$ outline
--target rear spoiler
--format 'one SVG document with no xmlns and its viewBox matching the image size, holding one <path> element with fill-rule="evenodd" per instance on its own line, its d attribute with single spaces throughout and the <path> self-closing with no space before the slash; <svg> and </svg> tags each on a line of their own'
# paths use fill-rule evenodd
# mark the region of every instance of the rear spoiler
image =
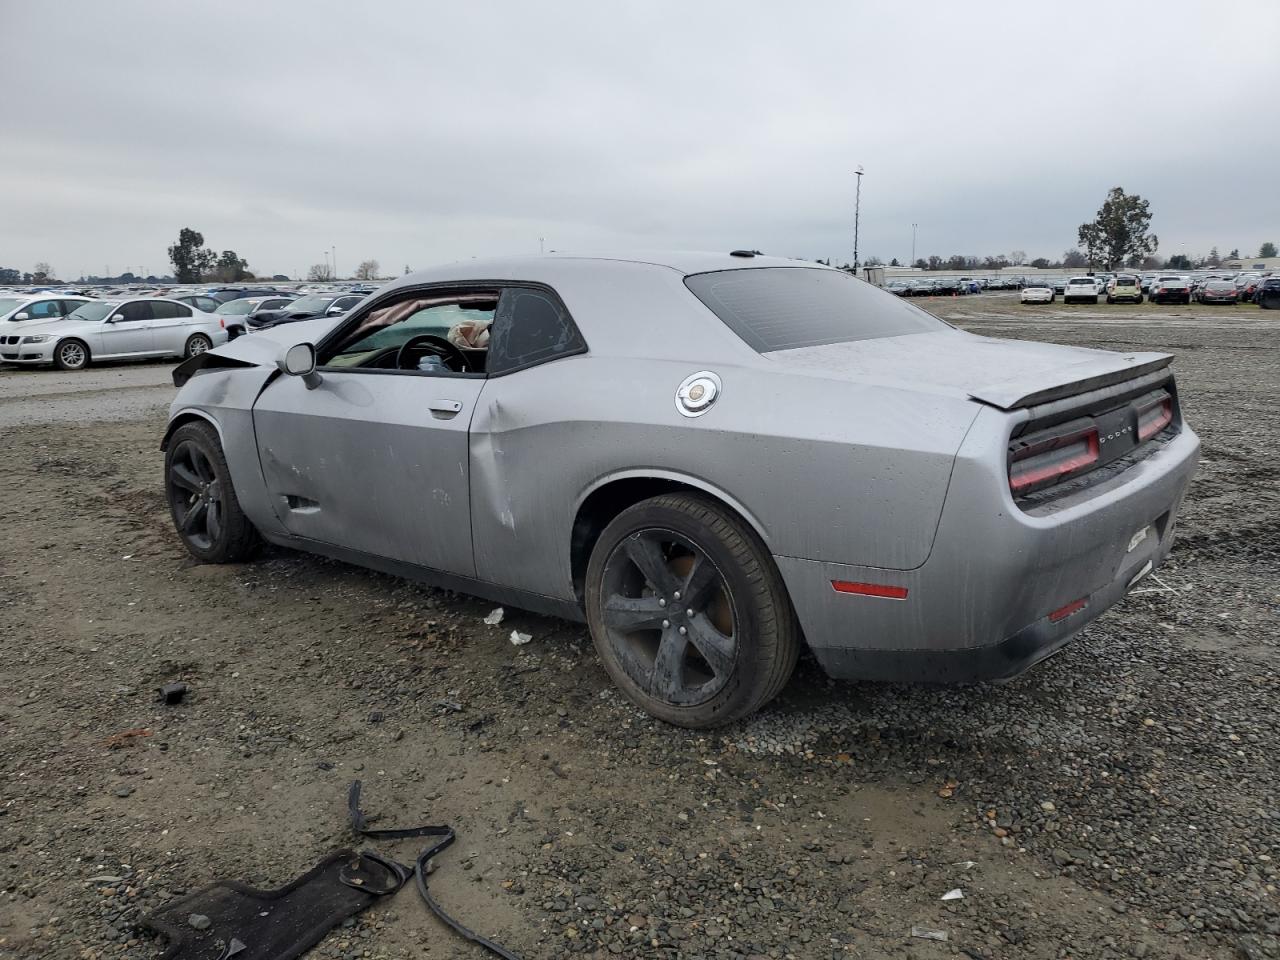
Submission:
<svg viewBox="0 0 1280 960">
<path fill-rule="evenodd" d="M 1041 373 L 1033 377 L 1015 378 L 983 387 L 968 394 L 972 399 L 1002 410 L 1011 410 L 1038 405 L 1141 377 L 1169 366 L 1173 359 L 1173 355 L 1156 353 L 1137 353 L 1125 355 L 1111 355 L 1063 366 L 1058 383 L 1045 386 L 1045 374 Z"/>
</svg>

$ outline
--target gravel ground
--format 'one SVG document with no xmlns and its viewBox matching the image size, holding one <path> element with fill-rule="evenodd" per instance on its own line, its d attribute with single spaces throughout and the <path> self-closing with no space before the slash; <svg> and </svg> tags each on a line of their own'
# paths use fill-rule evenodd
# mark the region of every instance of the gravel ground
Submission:
<svg viewBox="0 0 1280 960">
<path fill-rule="evenodd" d="M 164 946 L 138 925 L 145 912 L 220 877 L 277 887 L 347 843 L 345 788 L 354 777 L 365 780 L 364 808 L 383 826 L 449 821 L 461 840 L 437 859 L 432 890 L 460 919 L 528 957 L 1280 957 L 1277 616 L 1280 588 L 1279 317 L 1253 308 L 1020 307 L 1010 295 L 924 302 L 975 332 L 1114 348 L 1173 350 L 1185 409 L 1205 446 L 1169 564 L 1057 656 L 1012 683 L 947 689 L 829 682 L 806 661 L 779 702 L 745 723 L 698 736 L 640 715 L 613 692 L 580 626 L 510 610 L 500 627 L 483 624 L 488 604 L 323 560 L 276 550 L 243 567 L 194 566 L 172 535 L 160 488 L 165 365 L 107 368 L 64 383 L 52 374 L 0 371 L 0 482 L 5 492 L 0 552 L 0 668 L 8 681 L 0 692 L 0 957 L 156 958 Z M 410 890 L 330 934 L 315 957 L 480 957 L 431 917 Z M 159 705 L 154 688 L 175 679 L 193 688 L 180 706 Z M 416 841 L 378 844 L 381 851 L 410 861 Z M 507 642 L 512 628 L 534 635 L 526 647 Z"/>
</svg>

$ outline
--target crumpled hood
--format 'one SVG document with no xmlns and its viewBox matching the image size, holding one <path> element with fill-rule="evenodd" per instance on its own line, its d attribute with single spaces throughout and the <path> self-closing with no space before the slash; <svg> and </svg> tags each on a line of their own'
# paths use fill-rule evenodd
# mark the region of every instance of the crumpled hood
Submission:
<svg viewBox="0 0 1280 960">
<path fill-rule="evenodd" d="M 299 343 L 309 342 L 315 344 L 325 336 L 341 318 L 328 318 L 323 317 L 263 329 L 247 334 L 184 361 L 173 370 L 174 386 L 182 387 L 198 370 L 220 367 L 274 367 L 286 348 Z"/>
<path fill-rule="evenodd" d="M 808 347 L 765 354 L 767 358 L 794 371 L 820 377 L 851 380 L 968 398 L 1006 410 L 1036 404 L 1133 378 L 1168 365 L 1173 360 L 1170 354 L 1143 352 L 1121 353 L 1055 344 L 984 337 L 953 330 Z"/>
</svg>

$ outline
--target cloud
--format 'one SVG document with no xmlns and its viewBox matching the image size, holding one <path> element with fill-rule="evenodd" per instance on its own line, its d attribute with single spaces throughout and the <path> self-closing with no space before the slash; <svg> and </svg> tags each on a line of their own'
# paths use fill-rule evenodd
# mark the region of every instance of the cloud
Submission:
<svg viewBox="0 0 1280 960">
<path fill-rule="evenodd" d="M 916 3 L 910 5 L 620 2 L 458 4 L 289 2 L 189 6 L 155 2 L 71 2 L 6 7 L 6 150 L 0 153 L 0 264 L 22 267 L 47 259 L 67 275 L 129 265 L 158 271 L 180 226 L 196 227 L 213 247 L 235 249 L 261 271 L 296 273 L 337 245 L 340 267 L 371 257 L 396 267 L 481 255 L 556 249 L 754 247 L 785 255 L 851 258 L 854 166 L 865 166 L 859 247 L 863 255 L 909 257 L 912 222 L 920 223 L 917 253 L 1061 253 L 1114 185 L 1150 198 L 1163 250 L 1253 249 L 1280 224 L 1280 201 L 1268 185 L 1280 131 L 1258 120 L 1258 95 L 1274 87 L 1275 67 L 1263 56 L 1240 56 L 1238 25 L 1194 1 L 1134 6 Z M 1280 7 L 1251 11 L 1251 34 L 1280 36 Z"/>
</svg>

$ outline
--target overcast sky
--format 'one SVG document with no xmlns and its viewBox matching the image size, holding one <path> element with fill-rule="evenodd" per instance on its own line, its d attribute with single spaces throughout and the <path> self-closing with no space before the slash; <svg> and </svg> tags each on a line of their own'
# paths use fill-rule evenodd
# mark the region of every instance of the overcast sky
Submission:
<svg viewBox="0 0 1280 960">
<path fill-rule="evenodd" d="M 1 0 L 0 265 L 27 270 L 43 259 L 64 278 L 105 271 L 168 272 L 166 249 L 184 225 L 201 230 L 209 247 L 235 249 L 258 273 L 299 275 L 334 245 L 341 274 L 374 257 L 388 273 L 474 256 L 561 250 L 756 248 L 781 255 L 852 260 L 855 166 L 863 165 L 860 256 L 908 259 L 918 222 L 917 256 L 1010 252 L 1059 258 L 1114 185 L 1150 199 L 1161 253 L 1254 252 L 1263 240 L 1280 241 L 1280 127 L 1273 120 L 1280 79 L 1280 3 L 1236 7 L 1206 2 L 955 3 L 609 2 L 220 2 L 208 3 Z"/>
</svg>

